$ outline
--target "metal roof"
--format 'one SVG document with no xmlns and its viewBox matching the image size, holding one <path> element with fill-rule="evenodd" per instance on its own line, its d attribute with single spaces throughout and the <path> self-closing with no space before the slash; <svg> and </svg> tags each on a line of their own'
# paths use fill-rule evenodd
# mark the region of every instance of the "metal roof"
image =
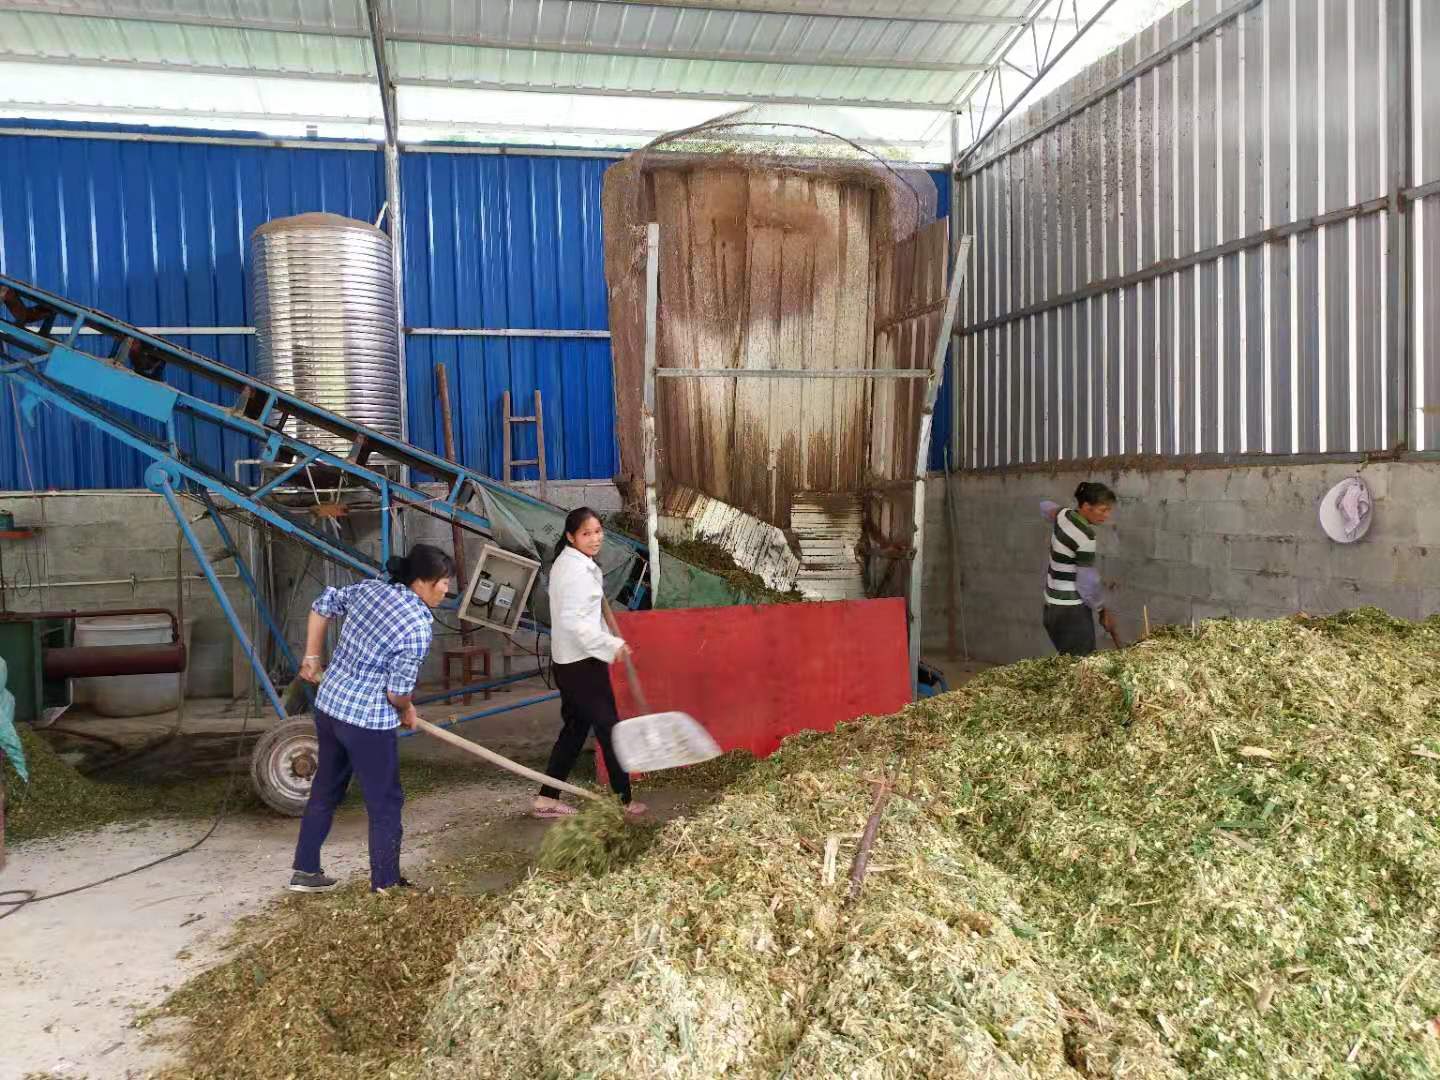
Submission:
<svg viewBox="0 0 1440 1080">
<path fill-rule="evenodd" d="M 395 84 L 672 95 L 702 99 L 873 104 L 935 110 L 949 108 L 1036 4 L 1034 0 L 895 0 L 883 16 L 856 3 L 784 5 L 765 0 L 736 5 L 695 0 L 695 6 L 615 0 L 510 0 L 482 3 L 387 0 L 382 12 Z M 364 4 L 359 0 L 331 4 L 297 0 L 257 0 L 239 6 L 226 0 L 20 0 L 0 5 L 0 54 L 8 59 L 51 60 L 215 72 L 314 76 L 344 80 L 374 78 Z"/>
<path fill-rule="evenodd" d="M 383 32 L 390 81 L 400 90 L 400 123 L 432 130 L 423 106 L 425 90 L 498 91 L 585 98 L 811 105 L 918 113 L 915 122 L 884 120 L 900 144 L 945 141 L 949 115 L 983 89 L 1027 35 L 1038 43 L 1042 23 L 1053 26 L 1074 11 L 1077 32 L 1082 8 L 1109 8 L 1116 0 L 473 0 L 375 0 Z M 0 64 L 40 64 L 79 71 L 101 65 L 114 75 L 127 70 L 191 76 L 275 80 L 300 79 L 336 86 L 328 93 L 339 102 L 344 84 L 374 84 L 377 76 L 366 0 L 0 0 Z M 52 87 L 33 77 L 0 108 L 20 100 L 94 112 L 79 74 Z M 158 94 L 152 112 L 174 118 L 193 112 L 213 124 L 218 110 L 170 90 Z M 617 104 L 610 134 L 649 131 L 658 126 L 632 106 Z M 347 105 L 333 121 L 362 129 L 372 118 Z M 315 111 L 294 99 L 275 109 L 279 116 L 295 117 Z M 560 128 L 569 106 L 550 105 Z M 710 107 L 699 120 L 724 110 Z"/>
</svg>

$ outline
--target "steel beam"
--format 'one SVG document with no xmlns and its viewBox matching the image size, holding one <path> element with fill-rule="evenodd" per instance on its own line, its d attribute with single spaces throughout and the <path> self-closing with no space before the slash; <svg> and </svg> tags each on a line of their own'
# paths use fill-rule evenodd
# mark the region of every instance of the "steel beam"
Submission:
<svg viewBox="0 0 1440 1080">
<path fill-rule="evenodd" d="M 1023 17 L 963 13 L 957 14 L 916 14 L 878 11 L 862 12 L 839 10 L 824 0 L 786 0 L 782 2 L 768 3 L 763 0 L 746 0 L 733 4 L 718 0 L 592 0 L 599 3 L 635 8 L 659 8 L 731 14 L 798 16 L 835 19 L 945 25 L 1013 26 L 1024 23 Z"/>
<path fill-rule="evenodd" d="M 970 160 L 1009 113 L 1004 114 L 981 136 L 973 140 L 970 148 L 955 166 L 967 178 L 1038 139 L 1182 52 L 1200 40 L 1258 6 L 1263 0 L 1239 0 L 1235 4 L 1194 28 L 1159 51 L 1081 99 L 1001 149 L 972 164 Z M 1079 40 L 1078 34 L 1066 48 Z M 1108 10 L 1114 0 L 1103 9 Z"/>
<path fill-rule="evenodd" d="M 399 389 L 400 437 L 402 442 L 409 442 L 408 391 L 408 367 L 405 342 L 404 261 L 402 214 L 403 206 L 399 159 L 398 128 L 395 87 L 390 75 L 384 27 L 379 0 L 366 0 L 366 6 L 374 64 L 380 92 L 386 135 L 384 149 L 386 192 L 386 217 L 391 244 L 391 260 L 400 374 Z"/>
<path fill-rule="evenodd" d="M 1031 91 L 1041 80 L 1045 78 L 1073 47 L 1114 7 L 1118 0 L 1106 0 L 1103 4 L 1082 27 L 1077 26 L 1075 33 L 1052 56 L 1049 51 L 1053 43 L 1053 34 L 1043 62 L 1028 83 L 1009 103 L 1005 103 L 1003 97 L 1003 70 L 998 64 L 990 76 L 992 87 L 998 87 L 1002 94 L 1002 111 L 973 141 L 969 150 L 962 156 L 961 163 L 962 168 L 972 155 L 978 151 L 991 136 L 1026 100 Z M 1035 11 L 1035 16 L 1027 27 L 1034 44 L 1036 40 L 1035 21 L 1044 7 Z M 1012 43 L 1006 54 L 1017 45 L 1024 36 L 1023 31 Z M 1054 1 L 1063 4 L 1063 0 Z"/>
<path fill-rule="evenodd" d="M 262 659 L 255 648 L 216 573 L 199 539 L 185 515 L 174 485 L 180 482 L 180 477 L 158 462 L 147 471 L 147 486 L 163 496 L 203 572 L 215 598 L 235 637 L 249 661 L 258 684 L 262 687 L 279 720 L 287 719 L 287 711 L 269 676 Z"/>
<path fill-rule="evenodd" d="M 766 0 L 746 0 L 732 4 L 717 0 L 588 0 L 594 3 L 639 9 L 654 8 L 710 13 L 805 17 L 864 22 L 908 23 L 920 25 L 993 26 L 1016 26 L 1025 24 L 1025 17 L 962 12 L 923 14 L 848 11 L 838 10 L 823 0 L 791 0 L 767 4 Z M 367 36 L 363 27 L 309 27 L 285 20 L 200 15 L 187 13 L 157 13 L 138 11 L 113 16 L 71 3 L 47 3 L 34 0 L 10 0 L 5 7 L 11 11 L 156 23 L 166 25 L 184 25 L 351 38 Z M 390 40 L 410 40 L 407 36 L 392 31 Z"/>
</svg>

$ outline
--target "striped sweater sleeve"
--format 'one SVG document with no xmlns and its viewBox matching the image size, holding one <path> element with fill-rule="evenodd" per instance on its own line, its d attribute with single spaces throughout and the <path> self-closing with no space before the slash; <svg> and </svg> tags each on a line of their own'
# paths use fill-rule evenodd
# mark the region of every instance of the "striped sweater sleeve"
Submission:
<svg viewBox="0 0 1440 1080">
<path fill-rule="evenodd" d="M 1067 510 L 1057 516 L 1052 549 L 1054 561 L 1079 566 L 1094 566 L 1096 551 L 1095 534 L 1084 524 L 1075 511 Z"/>
</svg>

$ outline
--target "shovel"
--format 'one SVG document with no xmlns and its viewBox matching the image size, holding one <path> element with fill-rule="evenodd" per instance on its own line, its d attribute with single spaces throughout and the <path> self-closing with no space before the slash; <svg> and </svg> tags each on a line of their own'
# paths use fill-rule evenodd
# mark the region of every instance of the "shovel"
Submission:
<svg viewBox="0 0 1440 1080">
<path fill-rule="evenodd" d="M 517 775 L 589 800 L 604 801 L 600 795 L 547 776 L 511 760 L 482 746 L 422 719 L 417 719 L 415 725 L 416 729 L 474 755 Z"/>
<path fill-rule="evenodd" d="M 720 755 L 720 748 L 704 728 L 691 716 L 682 712 L 651 713 L 632 660 L 627 651 L 623 661 L 631 694 L 643 714 L 620 722 L 614 727 L 612 736 L 616 755 L 621 765 L 629 772 L 652 772 L 702 762 Z M 605 618 L 616 637 L 622 636 L 607 599 L 604 603 Z"/>
</svg>

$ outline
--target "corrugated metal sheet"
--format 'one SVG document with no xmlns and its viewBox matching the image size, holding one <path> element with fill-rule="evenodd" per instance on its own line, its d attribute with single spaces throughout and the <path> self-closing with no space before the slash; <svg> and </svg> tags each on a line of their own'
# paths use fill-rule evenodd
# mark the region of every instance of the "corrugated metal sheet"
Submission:
<svg viewBox="0 0 1440 1080">
<path fill-rule="evenodd" d="M 68 138 L 0 136 L 0 269 L 143 326 L 250 326 L 247 266 L 249 232 L 264 220 L 317 209 L 373 221 L 384 198 L 381 165 L 375 152 Z M 599 198 L 604 159 L 426 153 L 402 156 L 407 235 L 406 292 L 409 325 L 437 327 L 607 329 Z M 506 388 L 523 401 L 540 388 L 546 414 L 547 458 L 551 478 L 609 478 L 616 470 L 614 388 L 608 340 L 411 337 L 407 343 L 411 439 L 434 452 L 442 449 L 432 366 L 448 365 L 460 455 L 466 464 L 496 476 L 501 468 L 500 397 Z M 50 488 L 141 487 L 140 460 L 64 417 L 45 415 L 27 438 L 38 485 Z M 12 407 L 0 401 L 0 488 L 30 486 L 15 440 Z M 244 336 L 186 336 L 179 343 L 250 371 L 254 344 Z M 238 450 L 203 432 L 193 433 L 208 464 L 226 469 Z M 948 429 L 947 394 L 936 417 L 933 462 L 940 468 Z M 533 428 L 519 426 L 516 457 L 533 457 Z M 948 183 L 936 174 L 942 215 L 948 207 Z"/>
<path fill-rule="evenodd" d="M 425 153 L 402 156 L 406 249 L 406 302 L 410 326 L 443 327 L 607 329 L 607 313 L 599 208 L 601 176 L 609 162 L 597 159 Z M 408 345 L 411 441 L 434 452 L 441 450 L 432 368 L 445 363 L 455 400 L 458 450 L 465 464 L 497 476 L 502 467 L 501 395 L 507 388 L 521 402 L 540 389 L 545 413 L 548 468 L 551 478 L 609 478 L 616 470 L 613 382 L 609 345 L 605 339 L 411 338 Z M 515 458 L 535 458 L 533 425 L 515 428 Z"/>
<path fill-rule="evenodd" d="M 960 229 L 976 233 L 976 259 L 962 305 L 964 382 L 960 449 L 967 468 L 1140 454 L 1323 453 L 1387 449 L 1401 433 L 1397 390 L 1404 378 L 1390 361 L 1387 324 L 1396 298 L 1386 295 L 1387 214 L 1368 213 L 1070 302 L 1067 293 L 1384 195 L 1388 187 L 1387 21 L 1390 4 L 1344 0 L 1267 0 L 1055 127 L 1049 120 L 1232 5 L 1226 0 L 1194 0 L 1164 19 L 998 133 L 981 156 L 1020 143 L 964 181 Z M 1418 18 L 1416 58 L 1440 43 L 1440 16 Z M 1417 162 L 1416 182 L 1440 172 Z M 1427 126 L 1423 108 L 1417 108 L 1417 141 Z"/>
<path fill-rule="evenodd" d="M 233 74 L 311 75 L 329 79 L 374 80 L 372 52 L 368 39 L 311 33 L 273 31 L 125 19 L 47 14 L 39 12 L 0 10 L 0 53 L 9 58 L 81 62 L 114 62 L 171 69 L 190 68 Z"/>
<path fill-rule="evenodd" d="M 142 326 L 209 326 L 250 325 L 246 263 L 249 231 L 269 218 L 317 209 L 373 221 L 384 198 L 380 158 L 374 153 L 26 137 L 0 138 L 0 270 Z M 43 488 L 142 487 L 143 471 L 138 457 L 83 425 L 47 411 L 26 435 L 36 484 Z M 0 412 L 0 488 L 29 488 L 29 479 L 16 446 L 13 407 L 6 401 Z M 239 335 L 183 338 L 181 344 L 246 370 L 253 370 L 252 341 Z M 218 434 L 203 430 L 180 433 L 210 466 L 225 467 L 241 447 L 221 444 Z"/>
<path fill-rule="evenodd" d="M 835 9 L 822 14 L 684 9 L 678 6 L 568 0 L 509 0 L 505 3 L 425 3 L 391 0 L 384 17 L 391 50 L 391 75 L 399 83 L 676 94 L 700 97 L 885 102 L 901 107 L 946 108 L 973 79 L 972 68 L 989 63 L 1013 27 L 994 24 L 926 21 L 945 8 L 897 4 L 885 12 Z M 241 6 L 215 0 L 23 0 L 0 14 L 0 39 L 7 55 L 89 62 L 105 61 L 216 71 L 310 74 L 341 79 L 373 77 L 364 4 L 351 0 L 334 4 L 271 0 L 253 0 Z M 980 14 L 1007 18 L 1026 15 L 1028 0 L 992 0 Z M 970 5 L 950 10 L 975 17 Z"/>
<path fill-rule="evenodd" d="M 1413 290 L 1415 301 L 1411 399 L 1414 403 L 1414 442 L 1417 449 L 1440 450 L 1440 289 L 1440 203 L 1433 199 L 1414 203 L 1412 210 L 1413 243 L 1415 256 Z M 1411 0 L 1412 42 L 1414 133 L 1411 182 L 1417 185 L 1440 179 L 1440 51 L 1440 13 L 1433 4 Z"/>
</svg>

